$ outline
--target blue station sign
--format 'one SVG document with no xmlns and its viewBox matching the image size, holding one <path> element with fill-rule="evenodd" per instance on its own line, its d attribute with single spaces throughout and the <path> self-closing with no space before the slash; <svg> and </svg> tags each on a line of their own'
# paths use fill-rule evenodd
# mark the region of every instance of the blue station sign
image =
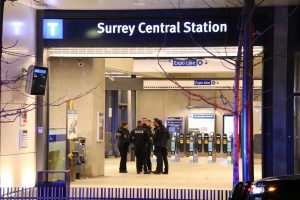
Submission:
<svg viewBox="0 0 300 200">
<path fill-rule="evenodd" d="M 142 35 L 171 34 L 194 34 L 225 33 L 228 31 L 228 26 L 226 22 L 219 22 L 210 20 L 184 21 L 176 21 L 172 22 L 164 20 L 119 20 L 103 20 L 89 19 L 87 20 L 83 19 L 75 21 L 72 19 L 43 19 L 43 25 L 44 39 L 63 39 L 63 29 L 66 28 L 72 29 L 72 35 L 74 36 L 78 35 L 78 36 L 82 35 L 83 36 L 81 32 L 85 32 L 85 37 L 93 39 L 100 38 L 104 35 L 121 35 L 125 36 L 132 37 L 136 36 L 140 34 Z M 79 22 L 77 26 L 75 26 L 79 29 L 75 31 L 73 26 L 75 22 Z M 63 27 L 63 22 L 65 22 L 67 26 Z M 71 36 L 69 33 L 67 37 Z"/>
<path fill-rule="evenodd" d="M 114 19 L 84 18 L 80 19 L 76 18 L 65 18 L 59 19 L 43 18 L 43 38 L 45 41 L 45 46 L 79 46 L 112 47 L 160 47 L 164 42 L 164 45 L 170 47 L 172 46 L 181 47 L 195 46 L 197 42 L 203 44 L 203 41 L 215 41 L 224 42 L 227 35 L 231 35 L 236 33 L 235 22 L 225 19 L 200 18 L 185 19 L 143 19 L 139 18 L 135 19 L 130 18 L 128 19 Z M 199 65 L 199 63 L 190 61 L 184 65 Z M 173 66 L 183 66 L 182 63 L 177 63 Z"/>
<path fill-rule="evenodd" d="M 215 81 L 213 80 L 195 80 L 194 83 L 194 85 L 199 85 L 206 86 L 215 85 Z"/>
</svg>

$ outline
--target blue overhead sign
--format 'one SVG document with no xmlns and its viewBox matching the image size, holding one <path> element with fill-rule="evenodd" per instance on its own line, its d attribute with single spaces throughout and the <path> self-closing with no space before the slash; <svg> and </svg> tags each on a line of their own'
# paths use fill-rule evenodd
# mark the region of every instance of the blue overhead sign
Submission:
<svg viewBox="0 0 300 200">
<path fill-rule="evenodd" d="M 73 46 L 98 47 L 161 47 L 164 42 L 164 47 L 195 47 L 195 41 L 201 41 L 201 45 L 206 45 L 205 41 L 224 42 L 227 35 L 235 35 L 237 31 L 233 28 L 235 23 L 231 20 L 211 17 L 195 17 L 182 20 L 176 18 L 171 20 L 167 18 L 156 19 L 144 18 L 119 18 L 121 19 L 111 18 L 112 19 L 98 17 L 90 18 L 82 17 L 84 18 L 71 18 L 55 19 L 51 18 L 47 19 L 43 18 L 43 35 L 45 47 L 64 46 L 75 47 Z M 198 66 L 201 61 L 193 59 L 192 63 L 186 63 L 186 65 L 194 65 Z M 183 66 L 182 63 L 177 63 L 176 66 Z"/>
<path fill-rule="evenodd" d="M 43 38 L 46 39 L 63 39 L 63 20 L 61 19 L 43 19 Z"/>
<path fill-rule="evenodd" d="M 195 80 L 194 83 L 194 85 L 201 85 L 206 86 L 215 85 L 215 81 L 213 80 Z"/>
<path fill-rule="evenodd" d="M 228 31 L 228 25 L 225 21 L 215 20 L 207 20 L 203 19 L 188 21 L 180 21 L 170 22 L 170 20 L 148 20 L 144 19 L 136 20 L 131 19 L 109 20 L 87 19 L 43 19 L 43 39 L 64 39 L 64 31 L 67 38 L 94 39 L 100 39 L 104 37 L 124 37 L 128 38 L 149 35 L 162 35 L 167 34 L 172 35 L 205 34 L 221 34 L 225 35 Z"/>
<path fill-rule="evenodd" d="M 172 59 L 173 65 L 175 67 L 195 67 L 203 65 L 204 63 L 202 59 Z"/>
</svg>

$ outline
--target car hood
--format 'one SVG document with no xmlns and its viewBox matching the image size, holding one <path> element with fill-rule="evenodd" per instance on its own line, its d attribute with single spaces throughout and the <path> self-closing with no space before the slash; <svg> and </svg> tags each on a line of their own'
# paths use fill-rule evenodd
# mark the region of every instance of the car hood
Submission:
<svg viewBox="0 0 300 200">
<path fill-rule="evenodd" d="M 267 182 L 265 183 L 269 182 L 288 181 L 300 181 L 300 174 L 298 174 L 296 175 L 283 176 L 279 177 L 270 177 L 261 179 L 257 181 L 255 181 L 256 183 L 259 182 Z"/>
</svg>

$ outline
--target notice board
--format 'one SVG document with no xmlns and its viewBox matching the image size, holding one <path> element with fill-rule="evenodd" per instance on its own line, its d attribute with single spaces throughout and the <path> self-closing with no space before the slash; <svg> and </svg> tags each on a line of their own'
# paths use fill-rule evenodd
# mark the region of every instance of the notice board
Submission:
<svg viewBox="0 0 300 200">
<path fill-rule="evenodd" d="M 208 133 L 215 132 L 215 114 L 209 114 L 191 113 L 193 114 L 189 114 L 188 119 L 188 128 L 189 130 L 193 129 L 197 129 L 201 131 L 199 132 L 206 132 Z"/>
</svg>

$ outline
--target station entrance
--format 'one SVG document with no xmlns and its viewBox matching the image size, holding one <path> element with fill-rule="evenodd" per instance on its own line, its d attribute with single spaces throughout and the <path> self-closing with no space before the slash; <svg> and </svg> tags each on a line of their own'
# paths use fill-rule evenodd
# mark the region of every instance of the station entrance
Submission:
<svg viewBox="0 0 300 200">
<path fill-rule="evenodd" d="M 121 186 L 125 183 L 134 187 L 140 185 L 151 187 L 156 187 L 159 178 L 162 187 L 182 187 L 183 178 L 187 188 L 213 188 L 216 183 L 223 189 L 229 189 L 232 185 L 232 166 L 231 162 L 233 123 L 233 117 L 231 111 L 233 103 L 233 79 L 234 75 L 233 66 L 225 66 L 222 60 L 209 57 L 202 48 L 178 48 L 161 49 L 162 56 L 154 57 L 155 51 L 151 49 L 127 49 L 128 55 L 122 51 L 123 58 L 119 58 L 121 50 L 113 49 L 109 52 L 109 57 L 101 49 L 85 48 L 51 48 L 44 51 L 47 56 L 50 77 L 49 82 L 49 101 L 56 105 L 67 100 L 67 107 L 61 106 L 50 107 L 49 114 L 49 169 L 54 170 L 69 168 L 72 172 L 74 186 L 98 186 L 104 184 L 111 186 Z M 138 181 L 135 167 L 134 152 L 130 146 L 128 157 L 128 174 L 119 174 L 119 154 L 117 146 L 116 131 L 122 122 L 128 122 L 130 131 L 136 126 L 136 121 L 143 118 L 152 119 L 157 118 L 162 119 L 170 134 L 170 139 L 168 143 L 168 158 L 170 165 L 170 173 L 165 177 L 158 177 L 154 175 L 143 175 Z M 261 178 L 261 96 L 262 86 L 261 81 L 263 48 L 255 47 L 255 61 L 256 65 L 254 73 L 254 131 L 255 179 Z M 187 91 L 200 97 L 206 98 L 209 103 L 187 95 Z M 224 47 L 214 48 L 216 53 L 226 53 Z M 234 59 L 234 47 L 227 47 L 232 54 L 227 59 Z M 156 160 L 152 155 L 152 161 L 155 168 Z M 178 52 L 174 58 L 169 56 L 174 52 Z M 218 109 L 222 106 L 228 110 Z M 174 79 L 180 86 L 174 84 Z"/>
<path fill-rule="evenodd" d="M 129 11 L 98 11 L 88 12 L 82 11 L 56 12 L 49 10 L 39 14 L 39 25 L 43 24 L 40 34 L 40 46 L 43 52 L 39 51 L 40 64 L 48 66 L 50 74 L 47 101 L 50 105 L 45 113 L 48 113 L 47 125 L 50 137 L 48 162 L 53 163 L 53 167 L 61 165 L 68 169 L 72 167 L 73 179 L 87 177 L 115 177 L 118 182 L 121 176 L 124 181 L 129 173 L 132 177 L 131 183 L 135 183 L 136 171 L 129 167 L 128 174 L 118 174 L 119 153 L 116 144 L 116 131 L 122 121 L 128 121 L 130 130 L 136 127 L 136 122 L 144 118 L 151 120 L 158 117 L 168 129 L 171 137 L 168 144 L 168 151 L 170 167 L 170 174 L 178 176 L 172 179 L 183 180 L 185 175 L 174 169 L 190 169 L 185 172 L 202 176 L 209 173 L 198 173 L 197 167 L 206 166 L 208 170 L 215 165 L 217 170 L 210 175 L 218 178 L 224 166 L 228 168 L 228 179 L 225 178 L 228 188 L 232 188 L 232 121 L 234 77 L 235 61 L 238 54 L 238 45 L 239 32 L 237 28 L 239 12 L 233 11 L 227 14 L 226 9 L 204 11 L 184 10 Z M 261 177 L 261 148 L 262 84 L 263 64 L 269 65 L 262 57 L 269 54 L 271 50 L 265 47 L 270 41 L 258 36 L 253 48 L 254 68 L 253 76 L 254 82 L 253 110 L 254 146 L 258 167 L 256 179 Z M 272 16 L 266 16 L 266 13 L 260 13 L 255 18 L 256 30 L 266 30 L 269 20 L 273 20 Z M 67 141 L 66 150 L 61 154 L 55 151 L 56 142 L 59 138 Z M 130 148 L 128 156 L 129 166 L 133 164 L 134 157 Z M 54 135 L 61 131 L 67 134 L 64 139 Z M 147 179 L 139 179 L 148 186 Z M 195 187 L 201 187 L 197 182 L 200 178 L 195 181 Z M 67 107 L 58 106 L 63 102 Z M 152 158 L 155 167 L 155 157 Z"/>
</svg>

